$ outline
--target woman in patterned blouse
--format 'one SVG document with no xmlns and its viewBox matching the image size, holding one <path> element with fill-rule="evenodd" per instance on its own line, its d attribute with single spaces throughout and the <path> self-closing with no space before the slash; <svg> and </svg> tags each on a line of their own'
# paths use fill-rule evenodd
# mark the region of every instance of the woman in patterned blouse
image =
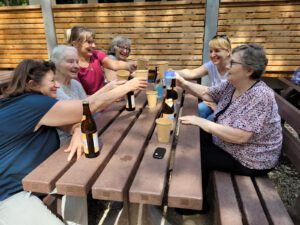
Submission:
<svg viewBox="0 0 300 225">
<path fill-rule="evenodd" d="M 214 122 L 195 116 L 186 116 L 179 118 L 183 124 L 189 124 L 201 127 L 201 150 L 203 181 L 203 190 L 206 189 L 209 175 L 212 170 L 218 170 L 241 175 L 256 176 L 265 174 L 275 167 L 278 161 L 281 151 L 282 142 L 281 123 L 277 105 L 275 99 L 273 90 L 260 80 L 264 72 L 268 62 L 264 49 L 260 46 L 255 44 L 248 44 L 236 47 L 233 51 L 231 60 L 227 66 L 228 72 L 228 81 L 222 83 L 216 86 L 208 87 L 186 81 L 181 76 L 176 76 L 179 85 L 201 99 L 208 101 L 213 101 L 217 103 Z M 204 211 L 207 211 L 208 207 L 204 198 Z"/>
</svg>

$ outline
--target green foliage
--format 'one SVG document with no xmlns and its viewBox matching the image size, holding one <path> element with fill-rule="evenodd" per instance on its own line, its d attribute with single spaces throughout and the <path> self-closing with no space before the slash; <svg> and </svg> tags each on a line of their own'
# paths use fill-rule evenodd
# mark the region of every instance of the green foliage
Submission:
<svg viewBox="0 0 300 225">
<path fill-rule="evenodd" d="M 25 5 L 29 5 L 29 0 L 0 0 L 0 6 L 16 6 Z"/>
</svg>

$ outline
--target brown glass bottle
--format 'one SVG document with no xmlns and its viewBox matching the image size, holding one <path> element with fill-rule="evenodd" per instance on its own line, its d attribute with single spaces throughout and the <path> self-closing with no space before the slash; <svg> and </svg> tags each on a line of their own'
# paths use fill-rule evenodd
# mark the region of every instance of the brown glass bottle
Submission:
<svg viewBox="0 0 300 225">
<path fill-rule="evenodd" d="M 83 102 L 83 115 L 81 125 L 82 138 L 84 147 L 84 152 L 86 157 L 89 158 L 93 158 L 98 156 L 100 152 L 97 129 L 96 124 L 91 113 L 89 106 L 89 102 L 85 100 Z"/>
<path fill-rule="evenodd" d="M 171 92 L 171 96 L 173 100 L 174 104 L 175 105 L 178 98 L 178 94 L 176 90 L 176 79 L 172 79 L 171 84 L 171 89 L 172 87 Z"/>
<path fill-rule="evenodd" d="M 165 98 L 164 105 L 162 111 L 162 116 L 168 118 L 173 121 L 174 119 L 174 105 L 172 97 L 172 91 L 171 89 L 167 89 L 166 97 Z"/>
<path fill-rule="evenodd" d="M 125 109 L 128 111 L 134 111 L 135 109 L 135 98 L 134 93 L 135 92 L 131 91 L 127 93 L 126 98 L 126 105 Z M 134 77 L 130 76 L 129 75 L 128 80 L 130 80 Z"/>
</svg>

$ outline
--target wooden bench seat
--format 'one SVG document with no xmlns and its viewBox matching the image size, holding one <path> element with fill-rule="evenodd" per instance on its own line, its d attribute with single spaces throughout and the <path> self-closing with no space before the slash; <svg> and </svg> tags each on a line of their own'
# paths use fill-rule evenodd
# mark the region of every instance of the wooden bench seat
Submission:
<svg viewBox="0 0 300 225">
<path fill-rule="evenodd" d="M 256 177 L 240 176 L 218 171 L 214 171 L 213 175 L 215 208 L 215 224 L 230 225 L 250 224 L 257 225 L 271 224 L 278 225 L 287 225 L 294 224 L 289 215 L 272 182 L 267 176 L 263 177 Z M 275 92 L 275 96 L 279 109 L 279 113 L 282 118 L 299 133 L 300 129 L 300 111 L 281 96 Z M 300 143 L 283 125 L 283 151 L 300 172 Z"/>
</svg>

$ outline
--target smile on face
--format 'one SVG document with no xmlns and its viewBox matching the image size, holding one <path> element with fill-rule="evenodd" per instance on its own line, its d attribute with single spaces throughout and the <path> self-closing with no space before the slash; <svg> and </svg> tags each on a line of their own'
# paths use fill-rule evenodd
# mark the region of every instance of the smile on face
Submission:
<svg viewBox="0 0 300 225">
<path fill-rule="evenodd" d="M 221 48 L 210 48 L 210 58 L 211 60 L 215 65 L 218 64 L 223 61 L 229 57 L 230 57 L 230 55 L 229 50 Z"/>
<path fill-rule="evenodd" d="M 58 97 L 57 96 L 56 92 L 59 87 L 59 83 L 54 79 L 54 74 L 52 70 L 51 70 L 47 72 L 40 83 L 37 86 L 37 91 L 38 91 L 44 95 L 47 96 L 54 98 Z"/>
<path fill-rule="evenodd" d="M 76 51 L 68 50 L 67 51 L 63 53 L 63 57 L 62 58 L 56 66 L 56 71 L 63 76 L 68 79 L 76 79 L 80 68 L 79 65 L 79 61 L 78 56 Z"/>
<path fill-rule="evenodd" d="M 119 60 L 126 61 L 126 60 L 130 53 L 130 47 L 126 45 L 122 45 L 124 46 L 116 46 L 115 54 L 117 59 Z"/>
<path fill-rule="evenodd" d="M 234 53 L 231 58 L 230 62 L 226 67 L 228 70 L 228 74 L 227 78 L 229 82 L 231 82 L 235 87 L 235 84 L 244 79 L 248 76 L 247 75 L 251 74 L 251 72 L 249 72 L 249 69 L 243 66 L 241 62 L 241 58 L 240 53 Z"/>
<path fill-rule="evenodd" d="M 94 51 L 96 47 L 95 42 L 93 38 L 94 37 L 90 37 L 88 38 L 84 41 L 80 43 L 78 43 L 77 47 L 79 54 L 85 57 L 91 57 L 93 52 Z"/>
</svg>

